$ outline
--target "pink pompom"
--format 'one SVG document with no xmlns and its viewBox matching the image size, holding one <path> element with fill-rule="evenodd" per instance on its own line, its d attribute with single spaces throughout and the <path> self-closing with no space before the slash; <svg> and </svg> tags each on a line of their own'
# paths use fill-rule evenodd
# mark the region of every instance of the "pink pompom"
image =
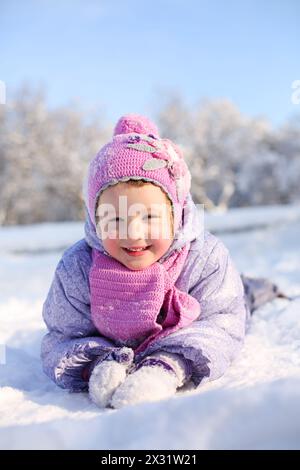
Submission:
<svg viewBox="0 0 300 470">
<path fill-rule="evenodd" d="M 115 127 L 113 135 L 125 134 L 132 133 L 146 134 L 147 135 L 151 134 L 154 138 L 159 138 L 159 133 L 156 125 L 146 117 L 141 115 L 135 114 L 126 114 L 119 119 Z"/>
</svg>

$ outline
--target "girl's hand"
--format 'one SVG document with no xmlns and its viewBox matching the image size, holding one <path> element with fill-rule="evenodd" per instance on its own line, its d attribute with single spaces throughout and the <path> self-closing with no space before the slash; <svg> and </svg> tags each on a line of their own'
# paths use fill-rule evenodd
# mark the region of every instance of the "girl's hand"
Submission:
<svg viewBox="0 0 300 470">
<path fill-rule="evenodd" d="M 134 351 L 130 348 L 124 347 L 112 351 L 104 358 L 106 359 L 100 358 L 98 363 L 94 367 L 89 380 L 89 395 L 92 401 L 99 407 L 106 407 L 109 403 L 112 396 L 115 391 L 121 384 L 125 380 L 127 373 L 133 362 L 134 356 Z"/>
</svg>

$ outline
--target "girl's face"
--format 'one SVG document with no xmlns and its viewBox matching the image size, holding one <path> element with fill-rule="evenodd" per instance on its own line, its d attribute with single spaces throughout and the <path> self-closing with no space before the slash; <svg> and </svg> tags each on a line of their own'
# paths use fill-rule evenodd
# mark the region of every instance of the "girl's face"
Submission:
<svg viewBox="0 0 300 470">
<path fill-rule="evenodd" d="M 163 191 L 156 185 L 149 183 L 139 187 L 122 182 L 105 189 L 100 196 L 96 213 L 97 227 L 97 233 L 102 242 L 104 248 L 109 254 L 131 270 L 138 270 L 146 268 L 161 258 L 166 252 L 172 243 L 173 239 L 173 223 L 171 203 Z M 142 248 L 142 251 L 130 251 L 134 248 Z"/>
</svg>

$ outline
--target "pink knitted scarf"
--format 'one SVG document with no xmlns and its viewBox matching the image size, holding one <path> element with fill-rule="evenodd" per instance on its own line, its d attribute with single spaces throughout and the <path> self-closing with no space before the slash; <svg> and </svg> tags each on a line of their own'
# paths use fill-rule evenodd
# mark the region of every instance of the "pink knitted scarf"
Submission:
<svg viewBox="0 0 300 470">
<path fill-rule="evenodd" d="M 98 250 L 92 248 L 92 264 L 89 276 L 91 299 L 91 314 L 93 322 L 101 334 L 115 341 L 119 345 L 125 345 L 134 348 L 136 352 L 142 351 L 155 339 L 165 336 L 178 329 L 188 325 L 199 317 L 200 311 L 200 306 L 197 300 L 187 293 L 180 290 L 174 285 L 182 269 L 190 247 L 190 242 L 181 249 L 173 251 L 163 263 L 157 262 L 142 270 L 131 270 L 115 259 L 102 253 Z"/>
</svg>

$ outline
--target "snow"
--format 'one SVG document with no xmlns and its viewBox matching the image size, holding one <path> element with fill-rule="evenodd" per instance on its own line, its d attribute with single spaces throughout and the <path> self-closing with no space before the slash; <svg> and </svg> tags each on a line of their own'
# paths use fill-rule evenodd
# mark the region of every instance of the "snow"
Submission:
<svg viewBox="0 0 300 470">
<path fill-rule="evenodd" d="M 228 247 L 240 271 L 247 275 L 268 277 L 277 283 L 286 294 L 293 297 L 292 301 L 278 298 L 256 311 L 242 351 L 223 377 L 216 381 L 205 384 L 197 390 L 187 390 L 170 399 L 125 407 L 119 410 L 99 410 L 89 399 L 87 394 L 72 394 L 57 387 L 43 374 L 39 358 L 40 342 L 46 330 L 41 315 L 42 306 L 63 249 L 83 237 L 83 223 L 44 224 L 22 227 L 4 227 L 0 229 L 0 316 L 0 447 L 6 449 L 300 449 L 300 259 L 299 255 L 300 221 L 299 205 L 260 208 L 236 209 L 224 214 L 205 216 L 206 228 L 216 232 Z"/>
<path fill-rule="evenodd" d="M 264 206 L 240 208 L 231 208 L 228 212 L 216 211 L 205 214 L 205 219 L 206 227 L 211 231 L 215 233 L 235 232 L 251 230 L 259 228 L 264 228 L 288 223 L 300 220 L 300 204 L 291 204 L 289 205 L 275 205 L 266 207 L 268 212 Z"/>
</svg>

